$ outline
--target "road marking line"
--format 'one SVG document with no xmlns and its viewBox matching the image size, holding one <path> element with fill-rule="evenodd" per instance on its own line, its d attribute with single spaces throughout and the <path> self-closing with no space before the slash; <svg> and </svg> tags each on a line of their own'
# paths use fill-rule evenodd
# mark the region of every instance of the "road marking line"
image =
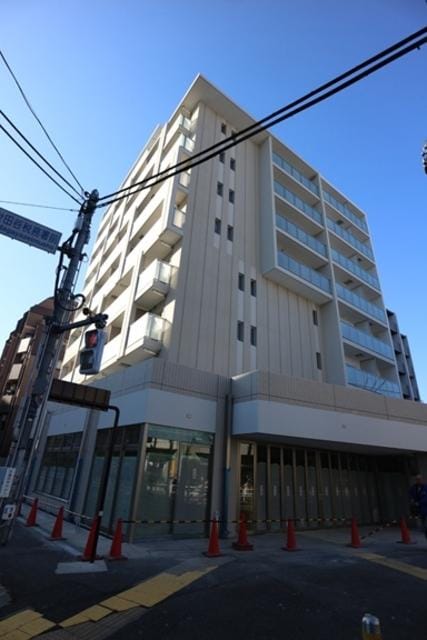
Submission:
<svg viewBox="0 0 427 640">
<path fill-rule="evenodd" d="M 387 558 L 378 554 L 359 552 L 357 556 L 372 562 L 401 572 L 423 580 L 427 580 L 427 569 L 420 568 L 398 560 Z"/>
</svg>

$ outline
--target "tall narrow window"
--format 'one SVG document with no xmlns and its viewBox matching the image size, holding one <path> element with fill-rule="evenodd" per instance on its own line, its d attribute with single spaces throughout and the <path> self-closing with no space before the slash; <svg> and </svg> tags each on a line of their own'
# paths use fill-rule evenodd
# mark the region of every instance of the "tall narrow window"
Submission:
<svg viewBox="0 0 427 640">
<path fill-rule="evenodd" d="M 233 172 L 234 170 L 235 172 L 236 162 L 234 158 L 230 158 L 230 168 Z"/>
<path fill-rule="evenodd" d="M 224 164 L 225 162 L 225 151 L 221 151 L 219 155 L 219 161 Z"/>
<path fill-rule="evenodd" d="M 235 194 L 234 190 L 230 189 L 229 190 L 229 201 L 230 203 L 234 203 L 235 201 Z"/>
<path fill-rule="evenodd" d="M 256 347 L 257 343 L 257 328 L 253 326 L 251 326 L 250 331 L 250 341 L 251 345 Z"/>
<path fill-rule="evenodd" d="M 217 184 L 217 194 L 222 197 L 223 195 L 223 183 L 222 183 L 218 181 Z"/>
<path fill-rule="evenodd" d="M 322 368 L 322 363 L 321 354 L 320 352 L 316 352 L 316 361 L 317 367 L 320 371 Z"/>
<path fill-rule="evenodd" d="M 244 291 L 245 287 L 245 277 L 243 273 L 239 273 L 238 276 L 238 288 L 240 291 Z"/>
<path fill-rule="evenodd" d="M 219 218 L 215 218 L 215 233 L 219 234 L 220 236 L 221 232 L 221 221 Z"/>
<path fill-rule="evenodd" d="M 317 326 L 318 324 L 318 315 L 317 310 L 313 310 L 312 313 L 313 320 L 313 324 Z"/>
<path fill-rule="evenodd" d="M 226 136 L 227 132 L 227 127 L 225 123 L 222 123 L 221 126 L 221 133 L 225 134 Z"/>
<path fill-rule="evenodd" d="M 244 338 L 244 324 L 242 321 L 238 321 L 237 324 L 237 340 L 243 342 Z"/>
<path fill-rule="evenodd" d="M 233 226 L 229 225 L 227 227 L 227 239 L 232 242 L 233 240 L 234 234 L 234 230 Z"/>
<path fill-rule="evenodd" d="M 251 279 L 250 284 L 250 288 L 251 296 L 256 297 L 256 281 L 255 279 Z"/>
</svg>

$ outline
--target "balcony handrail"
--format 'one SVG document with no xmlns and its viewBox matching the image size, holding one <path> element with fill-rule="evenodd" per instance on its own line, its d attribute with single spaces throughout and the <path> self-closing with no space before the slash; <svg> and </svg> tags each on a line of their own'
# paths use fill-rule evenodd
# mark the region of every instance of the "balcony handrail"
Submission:
<svg viewBox="0 0 427 640">
<path fill-rule="evenodd" d="M 319 189 L 317 185 L 310 180 L 305 176 L 289 162 L 277 153 L 273 151 L 273 162 L 290 175 L 294 178 L 305 187 L 309 189 L 313 193 L 319 197 Z"/>
<path fill-rule="evenodd" d="M 283 216 L 276 214 L 276 225 L 281 229 L 312 249 L 324 256 L 328 255 L 327 254 L 325 245 L 296 225 Z"/>
<path fill-rule="evenodd" d="M 360 229 L 367 233 L 368 233 L 368 228 L 366 222 L 361 218 L 360 218 L 348 209 L 348 208 L 345 204 L 341 203 L 330 193 L 324 189 L 322 192 L 324 198 L 326 202 L 332 206 L 343 215 L 352 222 Z"/>
<path fill-rule="evenodd" d="M 336 289 L 338 297 L 372 316 L 372 317 L 376 318 L 384 323 L 386 323 L 385 311 L 377 305 L 368 301 L 364 298 L 348 289 L 336 282 Z"/>
<path fill-rule="evenodd" d="M 375 375 L 369 372 L 359 369 L 347 364 L 346 367 L 348 382 L 351 385 L 382 395 L 394 397 L 401 397 L 401 393 L 400 386 L 396 383 L 392 381 Z"/>
<path fill-rule="evenodd" d="M 331 284 L 330 280 L 313 269 L 295 260 L 282 251 L 278 251 L 278 262 L 279 266 L 291 272 L 309 282 L 313 285 L 331 294 Z"/>
<path fill-rule="evenodd" d="M 343 321 L 341 321 L 342 334 L 344 338 L 360 346 L 365 347 L 378 354 L 382 355 L 391 360 L 394 360 L 394 352 L 391 345 L 361 330 L 356 328 L 349 324 Z"/>
<path fill-rule="evenodd" d="M 352 260 L 346 257 L 334 249 L 331 249 L 331 256 L 334 261 L 342 266 L 368 284 L 369 284 L 378 290 L 380 290 L 380 284 L 378 279 L 367 271 L 358 265 Z"/>
<path fill-rule="evenodd" d="M 331 230 L 364 255 L 372 260 L 373 260 L 373 253 L 371 249 L 365 244 L 360 241 L 352 234 L 346 230 L 342 228 L 329 218 L 327 218 L 327 226 Z"/>
<path fill-rule="evenodd" d="M 315 209 L 306 203 L 294 193 L 285 187 L 278 181 L 274 180 L 274 187 L 275 193 L 283 198 L 292 205 L 300 211 L 307 215 L 316 222 L 322 226 L 322 218 L 320 213 Z"/>
</svg>

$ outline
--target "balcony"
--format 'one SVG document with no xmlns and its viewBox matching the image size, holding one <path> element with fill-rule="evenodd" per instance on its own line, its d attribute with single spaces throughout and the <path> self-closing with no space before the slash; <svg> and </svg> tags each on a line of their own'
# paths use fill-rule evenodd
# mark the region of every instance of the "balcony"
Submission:
<svg viewBox="0 0 427 640">
<path fill-rule="evenodd" d="M 174 137 L 176 136 L 178 132 L 187 132 L 191 131 L 192 124 L 190 119 L 182 114 L 179 114 L 175 121 L 171 124 L 168 132 L 165 139 L 164 147 L 166 148 Z"/>
<path fill-rule="evenodd" d="M 360 347 L 368 349 L 368 350 L 388 359 L 389 360 L 394 361 L 394 352 L 391 346 L 385 342 L 366 333 L 344 322 L 341 322 L 341 329 L 343 338 Z"/>
<path fill-rule="evenodd" d="M 103 369 L 112 363 L 117 361 L 120 355 L 120 349 L 122 337 L 122 333 L 120 333 L 111 340 L 105 344 L 102 357 L 102 362 L 101 369 Z"/>
<path fill-rule="evenodd" d="M 346 205 L 341 203 L 331 194 L 327 191 L 323 189 L 323 196 L 325 201 L 350 221 L 361 230 L 368 234 L 368 228 L 366 223 L 363 219 L 352 213 Z"/>
<path fill-rule="evenodd" d="M 363 243 L 359 240 L 352 234 L 344 229 L 339 225 L 334 222 L 329 218 L 327 218 L 327 224 L 328 228 L 358 251 L 368 258 L 372 261 L 374 260 L 373 252 L 367 245 Z"/>
<path fill-rule="evenodd" d="M 358 309 L 381 322 L 381 323 L 386 324 L 386 318 L 384 310 L 377 305 L 370 302 L 341 285 L 336 282 L 336 290 L 338 298 Z"/>
<path fill-rule="evenodd" d="M 369 391 L 383 395 L 392 397 L 401 398 L 401 390 L 399 384 L 354 367 L 346 365 L 347 378 L 348 384 Z"/>
<path fill-rule="evenodd" d="M 138 281 L 136 295 L 135 299 L 144 310 L 150 310 L 162 301 L 168 293 L 170 286 L 172 271 L 173 267 L 169 264 L 159 260 L 154 260 L 140 275 Z"/>
<path fill-rule="evenodd" d="M 126 354 L 121 361 L 127 364 L 133 364 L 150 357 L 158 355 L 163 345 L 163 334 L 168 322 L 165 319 L 152 313 L 146 313 L 141 317 L 130 325 L 126 351 Z"/>
<path fill-rule="evenodd" d="M 286 188 L 281 184 L 278 181 L 274 180 L 274 193 L 282 198 L 300 212 L 306 215 L 317 223 L 322 226 L 322 218 L 320 213 L 315 209 L 306 203 L 292 192 Z"/>
<path fill-rule="evenodd" d="M 301 243 L 325 257 L 327 254 L 325 245 L 312 236 L 308 234 L 302 229 L 287 219 L 279 215 L 276 215 L 276 226 L 282 231 L 283 231 L 299 241 Z"/>
<path fill-rule="evenodd" d="M 345 269 L 350 272 L 361 280 L 374 288 L 379 291 L 380 289 L 380 284 L 378 279 L 367 271 L 359 266 L 356 262 L 347 258 L 340 253 L 334 249 L 331 249 L 331 256 L 333 261 Z"/>
<path fill-rule="evenodd" d="M 271 270 L 264 276 L 276 282 L 297 294 L 321 304 L 328 302 L 331 298 L 331 284 L 329 279 L 310 267 L 296 260 L 282 251 L 277 252 L 277 267 Z"/>
<path fill-rule="evenodd" d="M 108 315 L 109 324 L 118 316 L 124 311 L 127 305 L 129 297 L 129 293 L 128 289 L 126 289 L 105 307 L 102 312 Z"/>
<path fill-rule="evenodd" d="M 305 187 L 308 189 L 318 197 L 319 197 L 319 189 L 315 183 L 314 183 L 305 176 L 292 165 L 278 154 L 273 151 L 273 162 L 284 171 Z"/>
</svg>

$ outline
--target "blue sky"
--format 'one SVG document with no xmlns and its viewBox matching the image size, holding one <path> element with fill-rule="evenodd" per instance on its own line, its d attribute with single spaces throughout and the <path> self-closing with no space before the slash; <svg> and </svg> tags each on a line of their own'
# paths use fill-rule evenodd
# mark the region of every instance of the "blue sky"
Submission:
<svg viewBox="0 0 427 640">
<path fill-rule="evenodd" d="M 177 1 L 49 0 L 2 0 L 0 30 L 1 46 L 46 127 L 86 188 L 98 188 L 102 195 L 118 186 L 156 124 L 166 120 L 199 71 L 255 117 L 259 118 L 427 24 L 426 0 L 361 0 L 352 3 L 339 0 L 253 0 Z M 426 257 L 427 223 L 426 219 L 427 177 L 422 171 L 420 152 L 427 135 L 427 47 L 422 48 L 330 100 L 274 128 L 274 132 L 367 212 L 386 305 L 397 312 L 401 330 L 409 336 L 422 396 L 427 400 L 427 357 L 425 321 L 427 314 Z M 57 258 L 0 236 L 2 311 L 0 318 L 0 346 L 28 307 L 51 294 Z M 9 143 L 5 136 L 0 136 L 0 199 L 74 207 L 74 203 L 58 190 Z M 0 66 L 1 107 L 53 162 L 56 158 L 32 119 L 4 67 Z M 75 213 L 9 206 L 13 210 L 69 234 Z M 100 220 L 99 212 L 94 226 L 93 239 Z"/>
</svg>

